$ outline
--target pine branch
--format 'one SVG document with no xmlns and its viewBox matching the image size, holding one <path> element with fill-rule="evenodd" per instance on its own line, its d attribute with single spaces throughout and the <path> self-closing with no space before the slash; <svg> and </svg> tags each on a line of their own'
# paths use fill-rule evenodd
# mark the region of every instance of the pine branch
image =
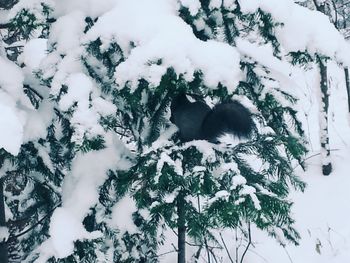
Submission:
<svg viewBox="0 0 350 263">
<path fill-rule="evenodd" d="M 54 212 L 54 210 L 62 204 L 62 202 L 60 202 L 52 209 L 42 218 L 36 223 L 32 226 L 30 227 L 26 230 L 14 236 L 9 237 L 8 241 L 7 239 L 7 243 L 8 243 L 15 240 L 19 237 L 24 235 L 32 230 L 37 226 L 43 222 L 45 220 Z"/>
</svg>

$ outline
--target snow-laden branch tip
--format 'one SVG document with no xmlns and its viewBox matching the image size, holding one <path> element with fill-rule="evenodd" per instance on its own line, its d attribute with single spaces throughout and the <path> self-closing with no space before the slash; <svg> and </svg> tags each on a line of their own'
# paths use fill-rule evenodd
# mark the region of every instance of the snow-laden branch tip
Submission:
<svg viewBox="0 0 350 263">
<path fill-rule="evenodd" d="M 253 13 L 260 9 L 265 12 L 270 14 L 275 21 L 282 24 L 275 28 L 275 33 L 278 40 L 282 47 L 286 52 L 307 51 L 312 54 L 321 54 L 335 59 L 339 62 L 343 63 L 348 66 L 350 65 L 350 58 L 347 54 L 350 47 L 342 35 L 329 20 L 327 16 L 317 11 L 310 10 L 297 4 L 291 0 L 239 0 L 242 13 Z"/>
</svg>

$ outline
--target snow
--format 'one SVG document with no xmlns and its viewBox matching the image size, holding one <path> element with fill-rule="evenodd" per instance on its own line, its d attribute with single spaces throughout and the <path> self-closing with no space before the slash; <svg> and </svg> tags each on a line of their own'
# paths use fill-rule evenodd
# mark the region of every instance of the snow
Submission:
<svg viewBox="0 0 350 263">
<path fill-rule="evenodd" d="M 280 60 L 273 55 L 273 50 L 271 44 L 258 45 L 257 43 L 252 43 L 246 40 L 238 38 L 236 41 L 237 48 L 241 54 L 245 55 L 252 58 L 258 62 L 262 65 L 283 75 L 288 78 L 291 73 L 291 66 L 286 62 Z"/>
<path fill-rule="evenodd" d="M 2 242 L 6 242 L 6 241 L 9 237 L 9 231 L 7 227 L 0 226 L 0 243 Z"/>
<path fill-rule="evenodd" d="M 163 169 L 164 164 L 168 164 L 169 166 L 173 166 L 176 173 L 180 175 L 183 175 L 183 169 L 182 169 L 180 160 L 173 160 L 166 152 L 162 152 L 159 160 L 157 163 L 156 172 L 156 176 L 155 181 L 157 182 L 158 177 L 161 175 L 162 167 Z"/>
<path fill-rule="evenodd" d="M 38 109 L 34 110 L 26 110 L 26 122 L 23 128 L 23 141 L 24 143 L 29 141 L 34 140 L 41 138 L 45 138 L 47 134 L 47 128 L 50 124 L 54 111 L 52 105 L 47 101 L 43 101 L 40 105 Z"/>
<path fill-rule="evenodd" d="M 236 8 L 236 4 L 234 0 L 223 0 L 223 4 L 226 9 L 230 10 L 234 10 Z"/>
<path fill-rule="evenodd" d="M 218 191 L 213 198 L 209 199 L 207 203 L 210 205 L 210 204 L 215 202 L 220 199 L 225 199 L 227 201 L 230 196 L 230 193 L 225 190 L 220 190 L 222 191 Z"/>
<path fill-rule="evenodd" d="M 69 51 L 78 47 L 79 47 L 80 41 L 79 41 L 83 34 L 84 29 L 85 25 L 85 16 L 83 12 L 79 11 L 75 11 L 68 14 L 57 19 L 57 20 L 52 26 L 50 33 L 50 39 L 49 44 L 54 43 L 58 43 L 55 47 L 60 54 L 64 55 Z"/>
<path fill-rule="evenodd" d="M 152 144 L 150 148 L 145 150 L 144 152 L 147 153 L 153 150 L 156 150 L 172 143 L 169 140 L 174 133 L 178 131 L 178 129 L 175 125 L 171 125 L 170 127 L 161 133 L 158 139 L 154 142 Z"/>
<path fill-rule="evenodd" d="M 10 153 L 14 155 L 17 155 L 23 140 L 23 126 L 25 122 L 25 112 L 18 107 L 18 103 L 24 106 L 30 106 L 29 102 L 22 90 L 24 77 L 19 67 L 10 61 L 1 57 L 0 58 L 0 113 L 1 111 L 0 120 L 0 148 L 3 148 Z"/>
<path fill-rule="evenodd" d="M 38 38 L 36 39 L 32 39 L 26 43 L 23 49 L 23 53 L 20 56 L 19 61 L 23 63 L 28 67 L 32 69 L 37 69 L 39 66 L 42 59 L 46 56 L 47 44 L 47 39 Z"/>
<path fill-rule="evenodd" d="M 220 168 L 221 168 L 223 172 L 230 171 L 237 171 L 238 169 L 238 167 L 236 163 L 225 163 L 221 164 Z"/>
<path fill-rule="evenodd" d="M 53 0 L 27 0 L 25 1 L 18 1 L 9 11 L 7 15 L 7 19 L 9 20 L 14 18 L 21 10 L 27 10 L 30 15 L 34 15 L 37 20 L 38 23 L 46 21 L 46 17 L 43 13 L 43 11 L 44 5 L 53 8 L 54 4 Z"/>
<path fill-rule="evenodd" d="M 133 222 L 132 215 L 133 213 L 137 211 L 136 205 L 132 198 L 128 196 L 126 196 L 119 200 L 116 204 L 112 209 L 112 218 L 110 224 L 113 227 L 118 229 L 122 233 L 128 231 L 130 235 L 131 234 L 136 232 L 138 230 L 137 229 Z"/>
<path fill-rule="evenodd" d="M 322 176 L 320 169 L 320 158 L 316 157 L 309 162 L 309 169 L 307 173 L 302 176 L 308 185 L 305 193 L 294 193 L 292 197 L 294 204 L 293 211 L 296 222 L 296 226 L 301 235 L 300 246 L 287 245 L 286 249 L 294 262 L 307 263 L 340 263 L 349 262 L 350 258 L 350 245 L 349 241 L 350 235 L 350 228 L 348 224 L 348 216 L 350 207 L 348 203 L 350 182 L 348 176 L 349 166 L 347 160 L 350 153 L 348 149 L 345 149 L 333 154 L 333 165 L 335 165 L 335 170 L 330 176 L 326 177 Z M 289 262 L 288 256 L 283 248 L 258 230 L 253 230 L 254 242 L 259 244 L 256 248 L 255 252 L 266 259 L 263 260 L 252 253 L 248 253 L 247 262 L 252 261 L 258 263 L 267 262 L 275 263 L 282 262 Z M 322 244 L 317 248 L 317 243 Z"/>
<path fill-rule="evenodd" d="M 261 210 L 260 202 L 255 194 L 256 193 L 256 189 L 254 187 L 247 185 L 243 185 L 242 189 L 239 192 L 239 194 L 243 196 L 248 195 L 249 195 L 252 200 L 254 205 L 256 209 L 257 210 Z"/>
<path fill-rule="evenodd" d="M 350 60 L 347 51 L 350 47 L 343 37 L 329 21 L 328 17 L 317 11 L 310 10 L 299 5 L 290 0 L 240 0 L 239 2 L 242 13 L 253 13 L 259 9 L 271 14 L 276 21 L 284 25 L 276 28 L 276 37 L 286 52 L 299 51 L 303 51 L 307 50 L 310 54 L 319 53 L 334 58 L 347 65 L 350 65 Z"/>
<path fill-rule="evenodd" d="M 82 222 L 85 217 L 89 213 L 89 209 L 95 205 L 98 201 L 99 195 L 99 188 L 107 178 L 107 172 L 111 169 L 127 169 L 130 165 L 123 156 L 125 155 L 124 149 L 121 143 L 118 139 L 114 138 L 112 134 L 107 134 L 106 148 L 98 151 L 90 152 L 84 154 L 80 153 L 73 162 L 72 169 L 70 173 L 65 177 L 64 181 L 62 197 L 62 206 L 56 209 L 52 216 L 50 224 L 50 237 L 49 241 L 43 244 L 40 249 L 44 250 L 46 246 L 53 251 L 51 256 L 62 258 L 69 256 L 73 251 L 75 241 L 87 238 L 97 238 L 101 235 L 96 232 L 88 233 L 83 226 Z"/>
<path fill-rule="evenodd" d="M 22 90 L 23 82 L 24 78 L 20 68 L 10 61 L 1 57 L 0 58 L 0 84 L 1 90 L 3 90 L 9 94 L 15 101 L 19 100 L 23 102 L 23 101 L 28 100 L 25 96 Z"/>
<path fill-rule="evenodd" d="M 98 151 L 94 151 L 83 154 L 82 153 L 77 156 L 73 162 L 71 174 L 65 178 L 63 189 L 63 206 L 70 208 L 70 211 L 76 215 L 81 220 L 85 217 L 87 212 L 98 200 L 98 188 L 107 178 L 107 171 L 110 169 L 114 169 L 120 166 L 124 161 L 120 159 L 123 152 L 122 144 L 110 134 L 106 134 L 109 141 L 106 142 L 107 148 Z M 106 158 L 107 155 L 110 158 Z"/>
<path fill-rule="evenodd" d="M 67 0 L 55 0 L 55 3 L 54 16 L 58 17 L 61 16 L 68 14 L 75 11 L 83 11 L 84 15 L 88 17 L 93 17 L 93 18 L 97 17 L 107 11 L 111 9 L 114 5 L 115 1 L 113 0 L 73 0 L 75 1 Z"/>
<path fill-rule="evenodd" d="M 234 176 L 231 183 L 233 184 L 231 185 L 230 189 L 236 189 L 238 186 L 245 185 L 247 182 L 245 178 L 246 177 L 244 177 L 240 175 L 235 175 L 237 176 Z"/>
<path fill-rule="evenodd" d="M 1 111 L 0 120 L 0 147 L 3 148 L 10 153 L 14 155 L 18 154 L 20 147 L 22 143 L 23 131 L 23 126 L 21 122 L 16 113 L 13 109 L 5 105 L 0 104 L 0 113 Z M 0 94 L 1 96 L 1 91 Z"/>
<path fill-rule="evenodd" d="M 188 11 L 189 9 L 191 15 L 194 16 L 196 15 L 201 7 L 201 4 L 199 0 L 179 0 L 184 7 L 188 8 Z"/>
<path fill-rule="evenodd" d="M 90 93 L 92 90 L 92 83 L 90 79 L 84 74 L 80 73 L 74 73 L 76 74 L 72 74 L 67 78 L 66 83 L 68 89 L 66 94 L 64 94 L 59 102 L 59 106 L 61 110 L 66 111 L 72 106 L 74 102 L 78 102 L 78 107 L 81 107 L 85 109 L 83 110 L 87 110 L 89 105 L 89 99 Z"/>
<path fill-rule="evenodd" d="M 211 143 L 205 140 L 198 140 L 194 141 L 191 141 L 184 144 L 183 148 L 188 148 L 192 146 L 196 147 L 198 151 L 202 153 L 203 156 L 202 159 L 201 163 L 204 164 L 208 161 L 214 160 L 216 159 L 216 155 L 214 150 L 213 147 L 214 145 Z"/>
<path fill-rule="evenodd" d="M 55 51 L 51 53 L 41 61 L 40 68 L 42 70 L 43 78 L 52 78 L 50 93 L 54 96 L 58 96 L 62 86 L 66 84 L 67 80 L 71 74 L 78 74 L 82 72 L 82 67 L 79 60 L 82 55 L 83 48 L 80 46 L 85 26 L 85 17 L 83 12 L 79 11 L 74 11 L 57 19 L 56 23 L 53 23 L 48 42 L 49 49 L 54 49 Z"/>
<path fill-rule="evenodd" d="M 52 244 L 55 250 L 56 254 L 56 258 L 64 258 L 68 256 L 73 253 L 74 247 L 74 241 L 79 239 L 94 238 L 98 238 L 102 236 L 102 234 L 97 232 L 88 233 L 85 229 L 82 223 L 78 218 L 74 217 L 72 213 L 63 208 L 56 209 L 51 218 L 50 225 L 50 229 L 49 233 L 51 237 Z"/>
<path fill-rule="evenodd" d="M 319 77 L 317 69 L 301 73 L 297 69 L 293 69 L 292 77 L 304 95 L 299 103 L 300 111 L 307 115 L 302 118 L 306 133 L 309 137 L 310 158 L 306 162 L 308 168 L 306 172 L 297 167 L 297 174 L 308 184 L 304 193 L 293 192 L 289 198 L 294 202 L 292 212 L 296 222 L 295 226 L 301 235 L 300 246 L 295 246 L 287 242 L 285 247 L 280 246 L 277 242 L 266 234 L 255 228 L 252 229 L 254 249 L 248 251 L 244 262 L 267 263 L 293 262 L 298 263 L 339 263 L 350 262 L 350 229 L 348 221 L 350 208 L 349 202 L 350 194 L 349 162 L 350 154 L 350 126 L 348 120 L 348 115 L 346 91 L 344 80 L 344 71 L 331 62 L 327 67 L 331 77 L 330 82 L 330 108 L 329 129 L 330 136 L 331 158 L 334 170 L 331 175 L 326 177 L 322 175 L 321 167 L 322 163 L 321 152 L 319 144 L 319 127 L 318 123 L 319 113 L 319 107 L 314 94 L 318 92 Z M 233 238 L 231 233 L 224 233 L 226 242 Z M 234 244 L 230 254 L 235 256 Z M 227 256 L 223 262 L 229 261 Z"/>
<path fill-rule="evenodd" d="M 93 85 L 91 80 L 84 74 L 80 73 L 73 73 L 67 78 L 66 83 L 68 89 L 66 94 L 62 96 L 62 97 L 59 103 L 60 110 L 66 111 L 75 103 L 77 103 L 76 110 L 75 110 L 71 119 L 71 124 L 74 128 L 73 141 L 79 144 L 83 143 L 84 136 L 89 136 L 87 137 L 92 138 L 98 135 L 103 135 L 104 131 L 100 125 L 98 125 L 99 121 L 99 115 L 94 109 L 90 108 L 90 94 L 92 90 Z"/>
<path fill-rule="evenodd" d="M 105 116 L 107 115 L 111 115 L 115 113 L 117 109 L 115 105 L 108 101 L 100 97 L 97 97 L 92 100 L 92 106 L 94 110 L 95 111 L 101 115 Z"/>
<path fill-rule="evenodd" d="M 128 82 L 133 89 L 137 84 L 139 79 L 144 78 L 154 86 L 158 85 L 167 68 L 172 67 L 178 75 L 182 74 L 185 79 L 189 81 L 193 79 L 193 74 L 197 71 L 202 71 L 204 75 L 204 83 L 214 89 L 220 82 L 231 90 L 235 88 L 240 78 L 239 57 L 237 50 L 229 45 L 215 41 L 200 41 L 194 35 L 190 26 L 177 16 L 177 7 L 172 0 L 145 0 L 139 1 L 133 0 L 127 1 L 117 0 L 115 8 L 103 15 L 86 35 L 85 41 L 92 41 L 100 37 L 104 47 L 117 38 L 118 43 L 127 57 L 125 61 L 118 66 L 115 73 L 117 83 L 121 88 Z M 136 47 L 130 48 L 132 42 Z M 160 66 L 156 63 L 161 60 Z M 127 15 L 132 12 L 133 16 Z"/>
<path fill-rule="evenodd" d="M 211 0 L 209 6 L 209 7 L 211 10 L 220 8 L 222 4 L 222 0 Z"/>
</svg>

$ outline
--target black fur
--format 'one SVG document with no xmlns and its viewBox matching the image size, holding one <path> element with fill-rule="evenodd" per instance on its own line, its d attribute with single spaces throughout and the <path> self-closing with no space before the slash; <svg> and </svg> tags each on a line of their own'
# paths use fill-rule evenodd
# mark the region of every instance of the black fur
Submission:
<svg viewBox="0 0 350 263">
<path fill-rule="evenodd" d="M 254 125 L 252 120 L 251 113 L 241 104 L 237 100 L 219 104 L 212 109 L 203 101 L 190 102 L 187 98 L 185 94 L 181 94 L 172 101 L 171 108 L 171 116 L 170 120 L 179 128 L 181 140 L 188 141 L 202 139 L 210 141 L 214 141 L 221 135 L 225 133 L 229 133 L 240 138 L 246 138 L 250 136 Z"/>
<path fill-rule="evenodd" d="M 170 119 L 174 124 L 178 126 L 180 132 L 180 136 L 183 141 L 189 141 L 194 140 L 201 139 L 202 127 L 203 121 L 211 110 L 211 108 L 203 102 L 199 101 L 192 103 L 188 100 L 185 94 L 181 94 L 172 101 L 171 108 L 171 117 Z"/>
</svg>

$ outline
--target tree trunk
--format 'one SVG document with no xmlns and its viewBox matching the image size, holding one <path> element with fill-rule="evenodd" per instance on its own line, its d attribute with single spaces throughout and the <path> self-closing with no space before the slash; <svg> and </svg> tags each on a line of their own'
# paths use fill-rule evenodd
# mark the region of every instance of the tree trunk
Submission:
<svg viewBox="0 0 350 263">
<path fill-rule="evenodd" d="M 346 67 L 344 68 L 345 78 L 347 92 L 347 96 L 348 108 L 349 114 L 350 112 L 350 88 L 349 73 L 348 67 Z"/>
<path fill-rule="evenodd" d="M 5 208 L 3 190 L 3 180 L 0 179 L 0 227 L 6 227 Z M 8 263 L 8 255 L 7 242 L 1 242 L 3 240 L 0 240 L 0 259 L 0 263 Z"/>
<path fill-rule="evenodd" d="M 320 139 L 321 145 L 322 167 L 322 171 L 325 176 L 329 175 L 332 171 L 332 166 L 330 158 L 329 134 L 328 131 L 328 118 L 329 98 L 329 94 L 327 74 L 327 67 L 320 57 L 317 57 L 320 69 L 320 75 L 321 79 L 320 81 L 321 95 L 321 99 L 320 118 L 319 123 L 320 121 Z"/>
<path fill-rule="evenodd" d="M 177 198 L 177 203 L 178 223 L 178 263 L 185 263 L 186 261 L 185 251 L 186 241 L 186 220 L 185 201 L 185 197 L 183 192 L 180 192 Z"/>
</svg>

